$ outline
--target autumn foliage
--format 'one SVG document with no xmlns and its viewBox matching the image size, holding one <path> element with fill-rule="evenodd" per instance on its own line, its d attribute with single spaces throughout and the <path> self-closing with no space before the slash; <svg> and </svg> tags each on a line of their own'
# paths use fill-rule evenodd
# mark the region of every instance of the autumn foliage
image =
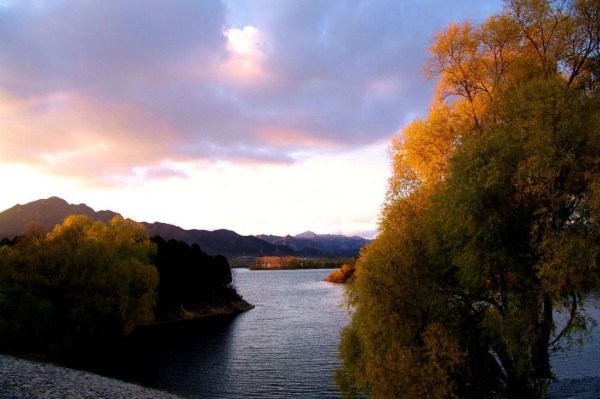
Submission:
<svg viewBox="0 0 600 399">
<path fill-rule="evenodd" d="M 356 269 L 352 265 L 344 264 L 339 269 L 335 269 L 325 280 L 325 281 L 339 284 L 343 284 L 349 281 Z"/>
<path fill-rule="evenodd" d="M 249 270 L 280 270 L 303 269 L 318 269 L 325 268 L 327 269 L 340 267 L 345 263 L 351 262 L 351 259 L 343 258 L 300 258 L 292 256 L 286 256 L 282 257 L 274 256 L 264 256 L 256 259 L 249 264 Z"/>
<path fill-rule="evenodd" d="M 273 256 L 267 256 L 256 259 L 250 267 L 252 269 L 294 269 L 299 261 L 298 258 L 290 256 L 283 257 Z"/>
<path fill-rule="evenodd" d="M 553 377 L 549 357 L 590 330 L 584 307 L 588 295 L 600 287 L 600 96 L 598 82 L 600 70 L 600 2 L 589 0 L 507 0 L 502 11 L 481 24 L 454 23 L 435 36 L 425 73 L 437 80 L 437 89 L 428 115 L 409 124 L 392 142 L 393 172 L 381 217 L 380 234 L 360 255 L 354 279 L 347 294 L 354 317 L 344 332 L 340 350 L 343 363 L 336 378 L 346 397 L 368 394 L 372 398 L 426 398 L 541 397 Z M 563 323 L 555 319 L 556 311 L 566 315 Z"/>
<path fill-rule="evenodd" d="M 64 356 L 82 356 L 89 351 L 99 351 L 131 333 L 136 327 L 155 322 L 173 321 L 210 314 L 214 309 L 239 311 L 251 308 L 237 293 L 232 284 L 232 275 L 227 259 L 222 256 L 209 256 L 197 246 L 174 240 L 166 241 L 159 237 L 149 238 L 144 226 L 131 220 L 117 216 L 107 224 L 79 215 L 67 217 L 48 234 L 33 224 L 25 234 L 13 240 L 4 239 L 0 244 L 0 351 L 49 355 L 53 358 Z"/>
<path fill-rule="evenodd" d="M 143 226 L 128 219 L 116 217 L 108 224 L 93 221 L 84 216 L 70 216 L 48 234 L 32 228 L 13 245 L 0 246 L 0 327 L 1 345 L 4 350 L 53 351 L 62 352 L 66 347 L 93 340 L 122 336 L 131 333 L 134 327 L 153 321 L 158 275 L 156 269 L 150 262 L 150 254 L 155 250 Z"/>
</svg>

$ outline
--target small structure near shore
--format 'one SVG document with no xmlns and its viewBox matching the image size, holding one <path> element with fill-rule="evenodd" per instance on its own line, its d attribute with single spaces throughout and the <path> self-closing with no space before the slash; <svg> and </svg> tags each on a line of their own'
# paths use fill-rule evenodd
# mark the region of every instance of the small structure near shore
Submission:
<svg viewBox="0 0 600 399">
<path fill-rule="evenodd" d="M 277 256 L 265 256 L 256 259 L 248 264 L 248 268 L 251 270 L 284 270 L 307 269 L 331 269 L 338 268 L 347 263 L 352 262 L 352 259 L 348 258 L 302 258 L 290 256 L 279 257 Z"/>
</svg>

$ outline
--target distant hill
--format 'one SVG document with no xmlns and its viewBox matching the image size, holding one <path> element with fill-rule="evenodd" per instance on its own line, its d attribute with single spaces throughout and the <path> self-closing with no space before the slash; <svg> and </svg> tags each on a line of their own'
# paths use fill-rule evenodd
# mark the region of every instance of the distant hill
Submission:
<svg viewBox="0 0 600 399">
<path fill-rule="evenodd" d="M 174 239 L 183 241 L 189 244 L 196 243 L 200 246 L 202 250 L 210 254 L 220 254 L 228 257 L 245 256 L 265 256 L 269 255 L 292 256 L 298 256 L 298 252 L 286 247 L 280 247 L 260 239 L 254 236 L 243 236 L 233 231 L 223 229 L 214 231 L 200 230 L 185 230 L 177 226 L 163 223 L 143 223 L 147 228 L 151 236 L 158 235 L 166 239 Z"/>
<path fill-rule="evenodd" d="M 311 232 L 307 232 L 293 237 L 289 236 L 284 237 L 263 235 L 259 236 L 242 236 L 233 231 L 223 229 L 214 231 L 200 230 L 186 230 L 174 225 L 158 222 L 153 223 L 143 223 L 147 228 L 151 236 L 158 235 L 167 240 L 172 239 L 180 240 L 190 244 L 196 243 L 206 252 L 212 255 L 221 254 L 228 257 L 248 256 L 252 257 L 263 256 L 345 257 L 351 257 L 357 255 L 360 248 L 368 241 L 360 237 L 347 237 L 339 235 L 318 235 Z M 92 219 L 107 222 L 119 213 L 107 210 L 96 211 L 84 204 L 70 204 L 65 200 L 58 197 L 51 197 L 12 207 L 0 213 L 0 239 L 6 237 L 11 239 L 22 234 L 31 222 L 39 223 L 44 230 L 51 231 L 55 225 L 62 223 L 67 216 L 74 214 L 86 215 Z"/>
<path fill-rule="evenodd" d="M 49 231 L 53 229 L 55 225 L 62 223 L 67 216 L 75 214 L 84 215 L 96 220 L 107 222 L 111 220 L 117 213 L 110 211 L 96 211 L 84 204 L 73 205 L 58 197 L 49 197 L 51 198 L 37 200 L 23 205 L 18 204 L 0 213 L 0 238 L 12 238 L 23 233 L 29 224 L 33 222 L 40 224 L 43 229 Z"/>
<path fill-rule="evenodd" d="M 272 244 L 284 247 L 288 247 L 307 256 L 340 257 L 353 257 L 357 255 L 362 247 L 371 241 L 357 236 L 349 237 L 341 235 L 318 234 L 308 231 L 294 236 L 290 236 L 258 235 L 257 237 Z"/>
</svg>

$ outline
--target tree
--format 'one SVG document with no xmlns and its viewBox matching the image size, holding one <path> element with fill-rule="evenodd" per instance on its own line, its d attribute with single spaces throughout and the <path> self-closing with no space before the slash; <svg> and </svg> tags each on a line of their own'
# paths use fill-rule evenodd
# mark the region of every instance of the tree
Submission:
<svg viewBox="0 0 600 399">
<path fill-rule="evenodd" d="M 26 350 L 36 349 L 27 345 L 33 343 L 42 350 L 55 349 L 59 351 L 64 347 L 97 339 L 127 335 L 137 326 L 152 321 L 158 275 L 149 258 L 154 249 L 143 226 L 117 216 L 108 224 L 93 221 L 84 216 L 71 216 L 46 235 L 35 229 L 31 229 L 12 246 L 2 246 L 0 253 L 0 314 L 3 345 L 14 350 L 20 347 Z"/>
<path fill-rule="evenodd" d="M 211 307 L 218 307 L 242 300 L 232 285 L 232 273 L 227 259 L 221 255 L 211 256 L 202 251 L 197 244 L 189 245 L 182 241 L 171 240 L 167 241 L 158 236 L 151 238 L 157 247 L 156 253 L 153 257 L 153 261 L 156 266 L 160 276 L 160 285 L 158 291 L 158 301 L 156 309 L 157 319 L 166 320 L 182 318 L 182 311 L 202 312 Z"/>
<path fill-rule="evenodd" d="M 600 270 L 599 186 L 600 182 L 600 104 L 597 89 L 599 5 L 598 1 L 507 0 L 504 11 L 480 25 L 454 24 L 436 36 L 428 71 L 438 79 L 438 89 L 428 118 L 411 123 L 393 144 L 394 171 L 381 217 L 379 237 L 361 253 L 354 279 L 347 292 L 353 313 L 352 321 L 343 333 L 341 352 L 343 363 L 337 382 L 348 397 L 363 391 L 374 397 L 532 397 L 542 394 L 552 377 L 549 356 L 587 331 L 589 324 L 583 308 L 587 295 L 599 288 Z M 556 310 L 567 316 L 563 325 L 553 318 Z"/>
</svg>

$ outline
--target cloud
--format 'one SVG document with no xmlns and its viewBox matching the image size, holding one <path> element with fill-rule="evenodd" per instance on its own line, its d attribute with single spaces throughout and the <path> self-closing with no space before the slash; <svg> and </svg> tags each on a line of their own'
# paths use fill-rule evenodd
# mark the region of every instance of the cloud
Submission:
<svg viewBox="0 0 600 399">
<path fill-rule="evenodd" d="M 4 162 L 35 165 L 41 169 L 61 175 L 102 180 L 105 176 L 128 175 L 134 166 L 159 164 L 167 156 L 176 154 L 169 146 L 177 140 L 177 134 L 173 133 L 165 123 L 155 120 L 150 133 L 160 140 L 148 140 L 146 127 L 147 113 L 134 104 L 126 103 L 102 103 L 74 92 L 54 93 L 48 96 L 30 97 L 25 100 L 0 92 L 0 129 L 3 143 L 0 147 L 0 157 Z"/>
<path fill-rule="evenodd" d="M 265 83 L 269 77 L 264 69 L 263 64 L 264 57 L 261 34 L 257 28 L 250 26 L 246 26 L 242 29 L 234 28 L 227 29 L 224 33 L 227 38 L 227 48 L 229 55 L 225 61 L 220 66 L 223 71 L 223 78 L 231 80 L 239 84 L 246 85 L 260 85 Z"/>
<path fill-rule="evenodd" d="M 142 0 L 68 1 L 52 2 L 27 0 L 5 3 L 0 9 L 0 154 L 4 162 L 25 163 L 55 174 L 102 180 L 134 178 L 144 169 L 148 178 L 167 178 L 173 174 L 162 169 L 165 163 L 189 162 L 294 163 L 298 153 L 350 150 L 389 139 L 404 123 L 425 110 L 432 85 L 425 83 L 421 73 L 431 35 L 451 20 L 482 17 L 498 9 L 496 2 L 464 0 L 454 2 L 403 0 L 342 2 L 307 0 L 301 2 L 268 0 L 232 1 L 205 0 L 201 2 Z"/>
<path fill-rule="evenodd" d="M 225 16 L 225 7 L 218 1 L 189 2 L 181 0 L 169 2 L 135 0 L 124 2 L 116 1 L 86 2 L 72 1 L 50 2 L 25 0 L 0 10 L 0 33 L 3 39 L 0 43 L 4 72 L 10 72 L 8 81 L 2 78 L 2 84 L 25 93 L 43 93 L 68 90 L 84 90 L 99 96 L 115 97 L 125 95 L 124 90 L 134 90 L 137 84 L 153 84 L 162 79 L 173 79 L 171 66 L 181 58 L 191 53 L 207 58 L 219 57 L 225 41 L 221 31 Z"/>
</svg>

